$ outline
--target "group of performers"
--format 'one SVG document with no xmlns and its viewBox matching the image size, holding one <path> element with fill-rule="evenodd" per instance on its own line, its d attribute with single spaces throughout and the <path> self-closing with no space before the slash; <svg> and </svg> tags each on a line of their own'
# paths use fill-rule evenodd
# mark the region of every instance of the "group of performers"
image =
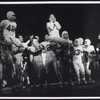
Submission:
<svg viewBox="0 0 100 100">
<path fill-rule="evenodd" d="M 76 39 L 73 41 L 69 39 L 69 36 L 68 31 L 64 30 L 60 35 L 59 31 L 61 28 L 61 26 L 54 15 L 50 14 L 49 18 L 49 22 L 46 23 L 46 27 L 49 34 L 45 34 L 44 39 L 44 41 L 40 43 L 39 40 L 40 37 L 38 36 L 31 35 L 27 41 L 28 42 L 24 42 L 24 39 L 22 35 L 18 35 L 16 38 L 16 32 L 17 25 L 15 21 L 16 17 L 14 12 L 12 11 L 8 11 L 7 14 L 7 19 L 2 21 L 1 20 L 0 27 L 0 85 L 1 89 L 7 85 L 8 84 L 6 79 L 7 71 L 6 69 L 10 66 L 11 66 L 12 91 L 17 91 L 18 88 L 22 89 L 26 89 L 24 83 L 26 78 L 27 82 L 27 86 L 33 85 L 33 90 L 36 90 L 37 80 L 40 87 L 40 89 L 44 89 L 43 83 L 44 84 L 45 82 L 45 89 L 49 89 L 50 87 L 50 78 L 52 75 L 52 68 L 54 71 L 60 87 L 64 89 L 64 83 L 66 80 L 64 79 L 65 75 L 68 79 L 68 83 L 70 87 L 74 85 L 73 76 L 73 69 L 74 69 L 77 79 L 77 84 L 79 85 L 84 84 L 93 83 L 96 81 L 92 80 L 91 74 L 91 70 L 93 66 L 96 66 L 98 70 L 97 72 L 98 76 L 98 81 L 99 79 L 99 70 L 100 60 L 99 62 L 100 56 L 99 58 L 100 52 L 100 35 L 98 35 L 98 44 L 96 48 L 92 45 L 91 44 L 91 40 L 89 39 L 84 39 L 80 37 Z M 29 67 L 33 67 L 32 68 L 31 72 L 27 70 Z M 86 78 L 86 73 L 88 76 L 88 81 Z M 31 73 L 31 77 L 28 75 Z"/>
</svg>

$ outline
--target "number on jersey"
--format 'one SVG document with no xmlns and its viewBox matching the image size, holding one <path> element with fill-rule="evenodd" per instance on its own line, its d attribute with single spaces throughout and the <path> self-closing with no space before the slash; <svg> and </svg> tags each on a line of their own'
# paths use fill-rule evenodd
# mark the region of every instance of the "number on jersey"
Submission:
<svg viewBox="0 0 100 100">
<path fill-rule="evenodd" d="M 50 45 L 48 43 L 47 47 L 47 51 L 50 51 L 51 49 Z"/>
<path fill-rule="evenodd" d="M 10 31 L 14 32 L 15 31 L 15 27 L 10 25 L 6 28 L 9 32 Z"/>
<path fill-rule="evenodd" d="M 75 50 L 74 53 L 74 55 L 80 55 L 81 51 L 79 50 Z"/>
</svg>

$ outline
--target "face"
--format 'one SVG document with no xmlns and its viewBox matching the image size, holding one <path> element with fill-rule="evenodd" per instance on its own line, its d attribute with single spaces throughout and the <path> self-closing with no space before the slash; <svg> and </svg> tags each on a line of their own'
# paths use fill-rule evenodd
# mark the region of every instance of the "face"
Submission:
<svg viewBox="0 0 100 100">
<path fill-rule="evenodd" d="M 81 38 L 79 38 L 80 41 L 80 45 L 84 44 L 83 43 L 83 39 Z"/>
<path fill-rule="evenodd" d="M 84 43 L 84 46 L 88 47 L 86 46 L 88 46 L 88 42 L 86 40 Z"/>
<path fill-rule="evenodd" d="M 15 14 L 11 14 L 11 16 L 10 14 L 8 19 L 12 21 L 14 21 L 16 18 Z"/>
<path fill-rule="evenodd" d="M 15 14 L 14 16 L 13 14 L 11 17 L 11 20 L 15 20 L 16 18 Z"/>
<path fill-rule="evenodd" d="M 98 39 L 100 39 L 100 35 L 98 35 Z"/>
<path fill-rule="evenodd" d="M 20 35 L 19 38 L 20 41 L 23 42 L 23 36 Z"/>
<path fill-rule="evenodd" d="M 8 13 L 7 11 L 7 19 L 11 21 L 14 21 L 16 18 L 15 13 L 13 11 L 9 11 Z"/>
<path fill-rule="evenodd" d="M 54 15 L 52 13 L 49 18 L 50 21 L 56 21 L 56 19 Z"/>
<path fill-rule="evenodd" d="M 68 39 L 69 38 L 69 34 L 68 33 L 64 33 L 63 36 L 64 39 Z"/>
<path fill-rule="evenodd" d="M 49 40 L 49 36 L 47 35 L 45 35 L 45 40 L 48 41 Z"/>
<path fill-rule="evenodd" d="M 34 37 L 39 41 L 39 37 L 37 36 Z"/>
<path fill-rule="evenodd" d="M 75 46 L 79 46 L 80 44 L 79 40 L 75 40 L 74 43 Z"/>
<path fill-rule="evenodd" d="M 84 45 L 88 45 L 88 42 L 86 41 L 85 40 Z"/>
</svg>

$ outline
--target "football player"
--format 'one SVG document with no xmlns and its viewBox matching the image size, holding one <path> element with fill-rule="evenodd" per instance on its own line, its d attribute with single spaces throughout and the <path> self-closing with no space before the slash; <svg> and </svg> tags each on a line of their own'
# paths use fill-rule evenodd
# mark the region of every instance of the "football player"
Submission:
<svg viewBox="0 0 100 100">
<path fill-rule="evenodd" d="M 98 83 L 100 83 L 100 33 L 98 36 L 98 42 L 96 47 L 97 59 L 96 64 L 97 62 L 97 73 Z"/>
<path fill-rule="evenodd" d="M 55 72 L 55 73 L 57 76 L 57 78 L 59 82 L 61 88 L 63 88 L 62 81 L 62 76 L 60 71 L 59 60 L 57 60 L 55 53 L 53 51 L 51 46 L 52 46 L 51 42 L 50 41 L 49 35 L 45 35 L 45 41 L 41 43 L 44 47 L 44 50 L 42 50 L 42 54 L 43 62 L 46 73 L 46 77 L 47 85 L 46 89 L 49 89 L 50 78 L 50 74 L 51 66 L 53 66 L 53 68 Z"/>
<path fill-rule="evenodd" d="M 15 21 L 14 21 L 16 18 L 15 13 L 12 11 L 8 11 L 6 17 L 7 15 L 7 19 L 1 21 L 0 26 L 0 30 L 2 31 L 4 39 L 7 43 L 8 44 L 13 44 L 17 46 L 17 48 L 18 46 L 20 50 L 23 50 L 24 48 L 22 44 L 19 40 L 19 39 L 16 38 L 16 31 L 15 33 L 17 26 L 17 25 Z"/>
<path fill-rule="evenodd" d="M 23 67 L 22 65 L 21 67 L 21 60 L 22 56 L 25 51 L 26 50 L 22 51 L 19 51 L 18 47 L 16 45 L 12 44 L 12 50 L 15 58 L 16 72 L 16 85 L 17 83 L 16 89 L 20 89 L 20 84 L 21 80 L 20 82 L 21 78 L 21 74 L 22 75 L 21 71 Z M 22 35 L 18 35 L 18 36 L 17 40 L 18 38 L 20 42 L 25 46 L 27 46 L 29 44 L 30 40 L 30 39 L 26 42 L 24 42 L 23 37 Z M 28 76 L 27 79 L 28 85 L 30 83 L 29 78 Z M 24 68 L 26 72 L 26 70 L 28 68 Z M 31 38 L 34 36 L 30 36 Z M 24 79 L 23 77 L 23 81 L 24 83 Z M 26 61 L 27 61 L 27 60 L 26 59 Z M 25 67 L 26 67 L 26 66 L 25 65 Z"/>
<path fill-rule="evenodd" d="M 80 40 L 79 39 L 75 39 L 74 41 L 73 54 L 73 65 L 78 79 L 78 85 L 80 85 L 80 72 L 82 75 L 83 83 L 86 84 L 87 84 L 85 77 L 85 72 L 84 67 L 82 61 L 82 54 L 83 50 L 81 46 L 80 45 Z"/>
<path fill-rule="evenodd" d="M 66 72 L 67 70 L 67 75 L 69 83 L 69 86 L 73 86 L 74 84 L 72 81 L 72 67 L 73 69 L 72 62 L 72 57 L 71 52 L 72 54 L 71 49 L 73 48 L 73 44 L 72 40 L 69 39 L 69 35 L 67 31 L 63 31 L 62 34 L 62 38 L 63 38 L 69 41 L 70 43 L 71 44 L 65 47 L 67 48 L 62 48 L 62 52 L 63 54 L 62 59 L 63 57 L 64 65 L 65 65 L 64 68 L 65 74 Z M 66 68 L 66 71 L 65 70 Z"/>
<path fill-rule="evenodd" d="M 61 29 L 61 25 L 59 23 L 56 19 L 54 15 L 52 14 L 50 14 L 49 18 L 49 22 L 46 23 L 46 27 L 49 35 L 50 37 L 50 41 L 53 41 L 58 43 L 63 46 L 68 45 L 69 41 L 67 41 L 67 40 L 62 38 L 60 35 L 59 30 Z"/>
<path fill-rule="evenodd" d="M 93 61 L 93 54 L 95 54 L 95 49 L 93 45 L 91 45 L 91 43 L 90 39 L 85 39 L 83 50 L 84 53 L 83 53 L 85 57 L 85 59 L 84 64 L 83 62 L 87 75 L 88 73 L 89 79 L 89 83 L 94 83 L 93 79 L 92 81 L 91 78 L 91 68 L 93 65 L 92 66 L 90 65 Z"/>
</svg>

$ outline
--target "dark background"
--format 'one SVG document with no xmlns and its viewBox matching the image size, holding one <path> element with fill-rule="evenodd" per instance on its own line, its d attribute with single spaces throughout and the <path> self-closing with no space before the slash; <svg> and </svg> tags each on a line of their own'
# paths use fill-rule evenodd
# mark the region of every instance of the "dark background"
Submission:
<svg viewBox="0 0 100 100">
<path fill-rule="evenodd" d="M 80 37 L 85 38 L 83 39 L 89 38 L 94 46 L 96 46 L 97 41 L 97 37 L 100 32 L 100 5 L 98 4 L 18 4 L 8 5 L 4 4 L 3 6 L 1 3 L 0 8 L 0 21 L 4 19 L 6 19 L 6 13 L 10 10 L 14 11 L 16 15 L 17 19 L 16 20 L 17 25 L 18 25 L 16 30 L 16 34 L 21 34 L 26 37 L 33 34 L 38 35 L 40 38 L 40 42 L 44 40 L 44 35 L 47 34 L 46 24 L 49 20 L 49 16 L 50 14 L 54 14 L 57 20 L 58 20 L 62 27 L 60 31 L 60 33 L 65 30 L 69 31 L 70 39 L 74 40 L 76 38 Z"/>
</svg>

